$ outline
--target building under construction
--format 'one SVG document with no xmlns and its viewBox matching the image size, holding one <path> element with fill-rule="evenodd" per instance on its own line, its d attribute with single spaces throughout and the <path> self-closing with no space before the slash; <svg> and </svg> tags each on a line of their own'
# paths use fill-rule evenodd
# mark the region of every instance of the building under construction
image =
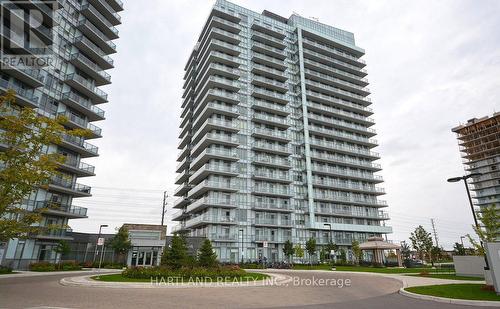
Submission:
<svg viewBox="0 0 500 309">
<path fill-rule="evenodd" d="M 481 173 L 482 175 L 478 177 L 472 177 L 476 200 L 476 206 L 483 207 L 494 204 L 500 206 L 500 111 L 490 117 L 476 118 L 471 119 L 465 124 L 459 126 L 452 129 L 457 135 L 459 145 L 467 172 L 472 173 Z"/>
</svg>

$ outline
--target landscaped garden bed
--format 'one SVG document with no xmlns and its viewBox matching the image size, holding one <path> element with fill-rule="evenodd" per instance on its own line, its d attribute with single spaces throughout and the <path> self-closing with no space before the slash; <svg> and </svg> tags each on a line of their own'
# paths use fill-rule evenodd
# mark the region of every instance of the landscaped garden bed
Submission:
<svg viewBox="0 0 500 309">
<path fill-rule="evenodd" d="M 59 263 L 41 262 L 36 262 L 38 263 L 33 263 L 29 265 L 29 270 L 34 271 L 41 272 L 62 271 L 71 271 L 82 270 L 81 266 L 74 262 L 63 262 Z"/>
<path fill-rule="evenodd" d="M 438 285 L 424 286 L 410 287 L 405 289 L 406 291 L 417 294 L 448 298 L 456 299 L 473 300 L 500 301 L 500 295 L 496 295 L 496 293 L 490 289 L 486 288 L 486 286 L 481 284 L 470 284 L 452 284 Z"/>
</svg>

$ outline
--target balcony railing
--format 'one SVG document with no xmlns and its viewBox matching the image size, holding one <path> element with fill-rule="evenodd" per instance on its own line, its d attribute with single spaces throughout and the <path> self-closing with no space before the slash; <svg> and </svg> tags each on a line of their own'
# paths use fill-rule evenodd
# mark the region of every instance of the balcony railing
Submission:
<svg viewBox="0 0 500 309">
<path fill-rule="evenodd" d="M 50 201 L 37 201 L 34 206 L 34 210 L 46 210 L 50 211 L 50 210 L 67 213 L 74 215 L 85 217 L 87 213 L 87 208 L 75 206 L 70 205 L 66 204 L 55 203 Z"/>
<path fill-rule="evenodd" d="M 85 108 L 87 110 L 92 112 L 100 117 L 104 117 L 104 111 L 98 107 L 93 105 L 91 102 L 83 98 L 72 92 L 67 92 L 62 94 L 62 100 L 70 100 Z"/>
</svg>

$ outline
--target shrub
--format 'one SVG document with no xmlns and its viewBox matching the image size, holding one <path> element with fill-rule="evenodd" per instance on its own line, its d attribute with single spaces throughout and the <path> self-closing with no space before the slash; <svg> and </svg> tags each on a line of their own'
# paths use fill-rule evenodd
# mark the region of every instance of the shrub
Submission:
<svg viewBox="0 0 500 309">
<path fill-rule="evenodd" d="M 29 269 L 32 271 L 46 272 L 47 271 L 55 271 L 56 269 L 55 264 L 47 262 L 35 262 L 37 263 L 32 263 L 29 265 Z"/>
<path fill-rule="evenodd" d="M 208 278 L 214 279 L 223 277 L 226 278 L 236 278 L 245 276 L 246 272 L 237 266 L 223 266 L 211 268 L 194 267 L 192 268 L 186 267 L 176 268 L 176 269 L 163 266 L 158 267 L 134 267 L 125 269 L 122 274 L 125 277 L 137 279 L 162 278 L 172 277 L 185 279 Z"/>
<path fill-rule="evenodd" d="M 12 269 L 10 267 L 2 266 L 0 264 L 0 274 L 7 274 L 12 273 Z"/>
<path fill-rule="evenodd" d="M 67 262 L 62 262 L 57 264 L 48 262 L 41 262 L 31 263 L 28 268 L 32 271 L 44 272 L 55 271 L 62 271 L 81 270 L 82 268 L 79 264 L 74 261 L 65 261 Z"/>
</svg>

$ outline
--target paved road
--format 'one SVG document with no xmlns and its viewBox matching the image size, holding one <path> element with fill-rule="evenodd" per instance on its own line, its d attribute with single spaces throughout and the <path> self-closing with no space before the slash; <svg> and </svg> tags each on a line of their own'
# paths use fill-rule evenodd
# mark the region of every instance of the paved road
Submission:
<svg viewBox="0 0 500 309">
<path fill-rule="evenodd" d="M 349 274 L 310 272 L 298 272 L 292 274 L 285 272 L 295 278 L 288 286 L 247 287 L 189 288 L 171 289 L 167 288 L 153 289 L 118 289 L 83 287 L 69 287 L 60 285 L 58 280 L 71 274 L 61 275 L 9 278 L 0 278 L 0 308 L 62 307 L 67 308 L 117 308 L 121 309 L 134 308 L 278 308 L 365 308 L 370 309 L 385 308 L 427 308 L 431 309 L 466 308 L 462 306 L 412 299 L 396 294 L 402 283 L 394 279 L 360 274 Z M 345 279 L 351 279 L 351 286 L 345 286 Z M 339 279 L 344 279 L 344 286 L 340 288 Z M 336 279 L 336 286 L 328 279 Z M 308 285 L 315 279 L 316 285 Z"/>
</svg>

